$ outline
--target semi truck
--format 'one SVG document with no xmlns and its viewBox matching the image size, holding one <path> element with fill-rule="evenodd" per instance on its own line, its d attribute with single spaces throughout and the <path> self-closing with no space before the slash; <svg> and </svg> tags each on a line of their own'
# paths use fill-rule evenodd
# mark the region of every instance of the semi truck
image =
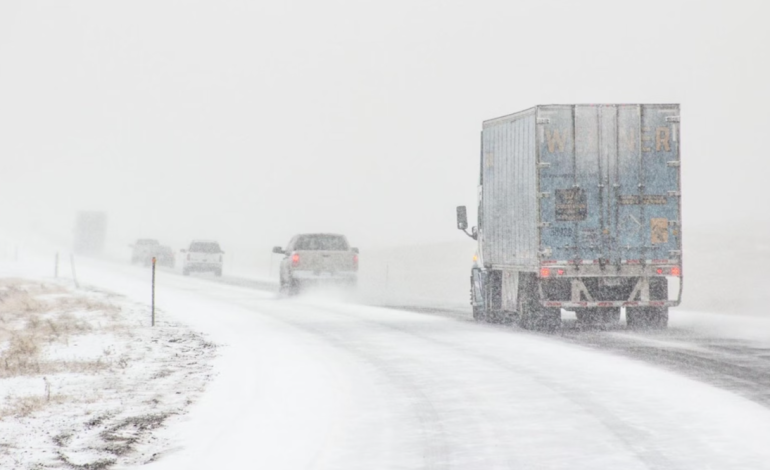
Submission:
<svg viewBox="0 0 770 470">
<path fill-rule="evenodd" d="M 680 155 L 680 109 L 678 104 L 604 104 L 600 105 L 541 105 L 482 123 L 479 170 L 477 225 L 469 233 L 466 206 L 457 206 L 457 227 L 478 242 L 478 259 L 471 271 L 471 303 L 475 320 L 517 323 L 526 329 L 552 329 L 560 327 L 562 310 L 574 311 L 579 324 L 618 324 L 624 308 L 628 328 L 667 328 L 669 308 L 681 303 L 683 284 Z"/>
</svg>

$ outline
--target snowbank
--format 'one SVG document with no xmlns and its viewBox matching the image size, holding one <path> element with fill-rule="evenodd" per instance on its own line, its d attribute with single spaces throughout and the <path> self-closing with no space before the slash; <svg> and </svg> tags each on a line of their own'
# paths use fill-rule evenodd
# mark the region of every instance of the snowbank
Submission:
<svg viewBox="0 0 770 470">
<path fill-rule="evenodd" d="M 178 418 L 201 394 L 212 373 L 211 361 L 215 354 L 214 345 L 182 325 L 161 320 L 152 328 L 147 308 L 115 295 L 91 290 L 73 290 L 62 283 L 4 278 L 0 283 L 0 468 L 83 468 L 96 469 L 150 462 L 171 444 L 166 440 L 158 439 L 151 431 Z"/>
</svg>

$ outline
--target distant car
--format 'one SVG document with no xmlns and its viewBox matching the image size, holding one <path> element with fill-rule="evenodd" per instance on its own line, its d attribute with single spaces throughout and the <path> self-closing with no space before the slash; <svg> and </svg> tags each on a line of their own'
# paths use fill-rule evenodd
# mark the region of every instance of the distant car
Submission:
<svg viewBox="0 0 770 470">
<path fill-rule="evenodd" d="M 146 263 L 148 258 L 151 259 L 155 249 L 160 245 L 157 239 L 138 239 L 133 245 L 129 245 L 132 249 L 131 261 L 133 264 L 142 263 Z"/>
<path fill-rule="evenodd" d="M 183 275 L 187 276 L 192 272 L 212 272 L 217 276 L 222 276 L 223 258 L 223 253 L 217 241 L 205 240 L 193 240 L 187 250 L 180 250 L 184 255 L 181 261 L 182 271 Z"/>
<path fill-rule="evenodd" d="M 307 285 L 332 284 L 353 287 L 357 284 L 358 258 L 358 248 L 351 248 L 345 236 L 337 234 L 301 234 L 292 238 L 286 248 L 274 247 L 273 252 L 284 255 L 280 268 L 280 283 L 281 291 L 291 295 L 296 295 Z"/>
<path fill-rule="evenodd" d="M 154 248 L 150 256 L 146 258 L 145 262 L 146 266 L 151 264 L 152 257 L 156 257 L 156 265 L 165 267 L 174 268 L 175 264 L 175 255 L 171 247 L 167 246 L 160 245 Z"/>
</svg>

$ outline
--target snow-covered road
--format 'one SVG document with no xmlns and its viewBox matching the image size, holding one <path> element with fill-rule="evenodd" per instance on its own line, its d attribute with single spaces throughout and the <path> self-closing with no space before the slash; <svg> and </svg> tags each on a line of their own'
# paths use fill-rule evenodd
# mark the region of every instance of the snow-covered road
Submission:
<svg viewBox="0 0 770 470">
<path fill-rule="evenodd" d="M 159 273 L 158 304 L 161 312 L 206 333 L 222 347 L 214 369 L 219 373 L 201 401 L 191 407 L 191 413 L 159 432 L 179 445 L 148 466 L 153 469 L 228 468 L 327 468 L 331 469 L 392 468 L 502 468 L 637 469 L 770 468 L 770 410 L 737 395 L 642 362 L 549 337 L 436 316 L 314 298 L 287 300 L 268 292 Z M 82 282 L 112 290 L 140 300 L 148 297 L 147 271 L 129 267 L 84 266 L 79 268 Z"/>
</svg>

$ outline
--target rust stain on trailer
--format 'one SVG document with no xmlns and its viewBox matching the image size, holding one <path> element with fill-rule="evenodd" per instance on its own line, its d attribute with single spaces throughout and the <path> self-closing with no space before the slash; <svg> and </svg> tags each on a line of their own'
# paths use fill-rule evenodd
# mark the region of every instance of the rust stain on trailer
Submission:
<svg viewBox="0 0 770 470">
<path fill-rule="evenodd" d="M 560 133 L 559 129 L 554 129 L 549 133 L 546 128 L 546 134 L 548 149 L 550 153 L 554 153 L 556 147 L 558 147 L 558 151 L 563 152 L 567 141 L 568 132 L 564 128 Z"/>
<path fill-rule="evenodd" d="M 668 201 L 666 196 L 662 195 L 618 195 L 618 205 L 666 205 Z"/>
<path fill-rule="evenodd" d="M 651 244 L 664 244 L 668 242 L 668 218 L 650 218 L 651 230 Z"/>
<path fill-rule="evenodd" d="M 671 152 L 670 143 L 671 133 L 669 127 L 658 127 L 656 130 L 656 151 L 660 151 L 663 147 L 667 152 Z"/>
<path fill-rule="evenodd" d="M 484 159 L 485 167 L 488 168 L 492 168 L 494 165 L 494 153 L 492 152 L 486 152 L 484 155 Z"/>
</svg>

